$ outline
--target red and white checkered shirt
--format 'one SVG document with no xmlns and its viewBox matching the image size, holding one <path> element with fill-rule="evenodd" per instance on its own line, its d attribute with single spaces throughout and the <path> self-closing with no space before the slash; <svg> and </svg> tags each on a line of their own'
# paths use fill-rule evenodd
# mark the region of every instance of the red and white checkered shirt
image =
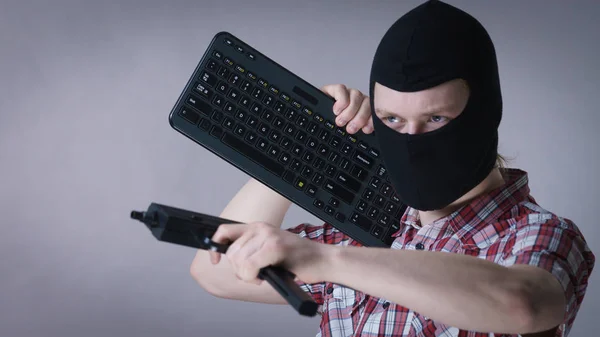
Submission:
<svg viewBox="0 0 600 337">
<path fill-rule="evenodd" d="M 522 264 L 534 265 L 548 270 L 560 281 L 567 299 L 567 311 L 563 324 L 558 327 L 555 336 L 566 336 L 571 328 L 584 296 L 589 276 L 594 266 L 595 258 L 578 228 L 571 220 L 560 217 L 540 207 L 529 193 L 527 172 L 516 169 L 507 169 L 505 185 L 479 198 L 448 216 L 422 227 L 418 218 L 418 211 L 408 207 L 401 219 L 400 230 L 392 235 L 396 238 L 390 249 L 420 249 L 469 255 L 488 260 L 503 266 Z M 318 304 L 322 319 L 317 337 L 358 336 L 413 336 L 417 337 L 458 336 L 462 337 L 505 336 L 510 335 L 464 331 L 430 319 L 410 309 L 347 287 L 327 282 L 308 284 L 298 281 L 299 285 L 312 296 Z M 317 242 L 342 246 L 360 246 L 362 245 L 328 224 L 320 226 L 304 224 L 286 230 Z M 364 274 L 356 277 L 370 277 Z"/>
</svg>

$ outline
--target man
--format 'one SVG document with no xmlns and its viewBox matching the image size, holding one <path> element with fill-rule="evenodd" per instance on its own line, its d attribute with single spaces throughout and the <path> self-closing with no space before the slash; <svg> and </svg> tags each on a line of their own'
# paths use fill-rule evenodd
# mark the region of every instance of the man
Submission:
<svg viewBox="0 0 600 337">
<path fill-rule="evenodd" d="M 529 193 L 527 174 L 519 169 L 503 169 L 497 165 L 498 129 L 502 113 L 502 102 L 495 51 L 491 39 L 478 21 L 463 11 L 439 1 L 429 1 L 408 12 L 390 27 L 379 44 L 372 66 L 369 97 L 342 85 L 325 86 L 322 90 L 335 99 L 336 123 L 351 132 L 374 132 L 395 190 L 407 207 L 391 249 L 364 247 L 328 224 L 317 226 L 305 224 L 286 230 L 279 228 L 291 202 L 254 180 L 250 180 L 228 204 L 220 216 L 247 223 L 243 225 L 223 224 L 212 238 L 217 242 L 232 242 L 225 259 L 212 252 L 199 251 L 191 266 L 191 273 L 200 285 L 215 296 L 264 303 L 287 304 L 274 289 L 257 279 L 258 270 L 264 266 L 279 264 L 296 274 L 298 283 L 321 305 L 322 321 L 318 336 L 492 336 L 525 335 L 543 332 L 543 336 L 567 336 L 583 298 L 595 258 L 575 224 L 540 207 Z"/>
</svg>

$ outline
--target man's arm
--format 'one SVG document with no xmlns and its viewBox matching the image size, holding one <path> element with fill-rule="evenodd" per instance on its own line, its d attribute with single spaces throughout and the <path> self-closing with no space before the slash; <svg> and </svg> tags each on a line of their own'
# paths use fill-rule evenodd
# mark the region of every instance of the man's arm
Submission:
<svg viewBox="0 0 600 337">
<path fill-rule="evenodd" d="M 209 252 L 204 250 L 198 250 L 190 268 L 190 272 L 195 281 L 208 292 L 217 297 L 247 301 L 274 304 L 287 304 L 286 300 L 266 282 L 256 285 L 241 281 L 235 276 L 227 259 L 222 258 L 216 266 L 210 262 Z M 284 217 L 291 204 L 290 201 L 266 186 L 254 179 L 250 179 L 238 192 L 221 213 L 220 217 L 231 220 L 247 223 L 257 221 L 265 222 L 278 228 L 281 227 Z"/>
<path fill-rule="evenodd" d="M 320 279 L 340 284 L 399 304 L 445 324 L 466 330 L 503 333 L 528 333 L 547 330 L 563 323 L 565 311 L 565 301 L 563 289 L 557 280 L 548 272 L 540 268 L 522 265 L 511 267 L 505 267 L 489 261 L 469 256 L 440 252 L 398 250 L 367 247 L 334 247 L 330 248 L 330 267 Z M 360 277 L 356 275 L 376 275 L 376 277 Z"/>
</svg>

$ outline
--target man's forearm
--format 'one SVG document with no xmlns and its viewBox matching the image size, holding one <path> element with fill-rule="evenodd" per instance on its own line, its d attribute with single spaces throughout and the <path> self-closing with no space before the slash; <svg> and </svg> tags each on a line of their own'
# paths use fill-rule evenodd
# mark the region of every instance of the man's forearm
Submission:
<svg viewBox="0 0 600 337">
<path fill-rule="evenodd" d="M 373 296 L 381 297 L 408 308 L 439 322 L 466 330 L 503 333 L 522 333 L 531 328 L 531 313 L 524 296 L 521 279 L 510 269 L 485 260 L 463 255 L 439 252 L 394 250 L 390 249 L 366 247 L 346 247 L 332 246 L 331 251 L 331 267 L 322 278 L 327 281 L 344 285 Z"/>
</svg>

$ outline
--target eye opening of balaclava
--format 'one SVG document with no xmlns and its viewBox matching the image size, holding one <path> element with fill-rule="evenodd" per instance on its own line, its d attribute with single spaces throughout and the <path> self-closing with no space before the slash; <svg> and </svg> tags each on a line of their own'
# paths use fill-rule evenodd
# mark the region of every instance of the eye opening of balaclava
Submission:
<svg viewBox="0 0 600 337">
<path fill-rule="evenodd" d="M 426 2 L 405 14 L 390 27 L 383 37 L 375 53 L 370 75 L 370 97 L 375 133 L 385 165 L 395 190 L 402 202 L 413 208 L 424 211 L 443 208 L 459 198 L 482 181 L 491 171 L 496 161 L 498 141 L 497 131 L 502 115 L 502 102 L 497 63 L 494 46 L 485 28 L 474 18 L 463 11 L 443 2 L 435 0 Z M 386 126 L 375 114 L 374 95 L 375 81 L 391 89 L 403 92 L 415 92 L 427 89 L 457 78 L 465 80 L 469 88 L 469 98 L 462 113 L 439 129 L 420 134 L 401 134 Z"/>
</svg>

